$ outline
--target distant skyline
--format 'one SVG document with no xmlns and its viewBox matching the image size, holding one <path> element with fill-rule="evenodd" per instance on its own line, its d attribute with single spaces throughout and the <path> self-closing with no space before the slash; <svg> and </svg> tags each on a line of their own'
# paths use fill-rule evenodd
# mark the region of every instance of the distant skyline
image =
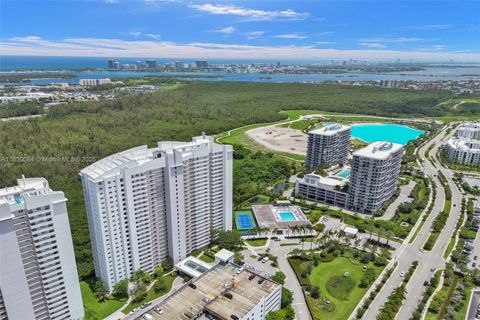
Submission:
<svg viewBox="0 0 480 320">
<path fill-rule="evenodd" d="M 422 61 L 480 61 L 480 1 L 247 1 L 118 0 L 38 1 L 21 1 L 5 0 L 0 2 L 0 55 L 131 57 L 161 57 L 221 59 L 277 59 L 281 60 L 308 59 L 352 59 L 391 60 L 396 59 Z"/>
</svg>

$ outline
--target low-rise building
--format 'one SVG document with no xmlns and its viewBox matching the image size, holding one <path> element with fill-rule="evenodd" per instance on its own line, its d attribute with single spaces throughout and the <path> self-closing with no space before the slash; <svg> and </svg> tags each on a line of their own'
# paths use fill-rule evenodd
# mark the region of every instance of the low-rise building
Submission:
<svg viewBox="0 0 480 320">
<path fill-rule="evenodd" d="M 147 319 L 156 320 L 187 319 L 236 320 L 264 320 L 269 312 L 281 309 L 281 302 L 282 286 L 260 275 L 229 262 L 215 264 L 215 266 L 173 292 L 161 302 L 127 317 L 129 319 Z"/>
<path fill-rule="evenodd" d="M 303 195 L 306 199 L 310 201 L 343 207 L 345 207 L 347 203 L 348 195 L 346 191 L 344 191 L 347 183 L 347 180 L 337 177 L 323 177 L 317 174 L 308 174 L 301 178 L 297 179 L 295 189 L 295 193 L 298 195 Z"/>
</svg>

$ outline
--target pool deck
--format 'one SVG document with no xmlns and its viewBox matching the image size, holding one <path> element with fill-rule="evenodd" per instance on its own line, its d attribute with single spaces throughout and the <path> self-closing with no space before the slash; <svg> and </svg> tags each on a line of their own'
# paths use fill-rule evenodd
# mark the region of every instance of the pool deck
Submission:
<svg viewBox="0 0 480 320">
<path fill-rule="evenodd" d="M 265 227 L 271 230 L 276 229 L 284 229 L 289 228 L 294 226 L 307 225 L 311 225 L 310 221 L 302 214 L 305 220 L 286 221 L 278 221 L 275 217 L 274 213 L 272 209 L 273 205 L 253 205 L 252 208 L 253 212 L 258 223 L 259 227 Z"/>
</svg>

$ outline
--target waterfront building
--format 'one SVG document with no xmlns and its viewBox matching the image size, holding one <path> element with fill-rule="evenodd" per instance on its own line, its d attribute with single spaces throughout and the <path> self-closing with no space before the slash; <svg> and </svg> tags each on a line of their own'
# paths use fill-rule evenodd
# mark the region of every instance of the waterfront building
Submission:
<svg viewBox="0 0 480 320">
<path fill-rule="evenodd" d="M 108 69 L 117 69 L 117 65 L 116 62 L 118 62 L 114 59 L 108 59 L 107 61 L 107 65 Z"/>
<path fill-rule="evenodd" d="M 397 188 L 397 182 L 400 172 L 401 164 L 403 153 L 403 146 L 400 144 L 379 141 L 369 144 L 368 146 L 354 152 L 349 180 L 347 209 L 363 213 L 372 214 L 380 208 L 384 202 L 391 198 L 394 194 Z"/>
<path fill-rule="evenodd" d="M 93 87 L 103 85 L 111 84 L 112 82 L 110 78 L 106 78 L 102 79 L 80 79 L 79 82 L 80 85 L 86 87 Z"/>
<path fill-rule="evenodd" d="M 148 69 L 152 69 L 153 70 L 157 68 L 157 64 L 156 60 L 152 59 L 148 59 L 147 58 L 146 63 Z"/>
<path fill-rule="evenodd" d="M 451 161 L 458 163 L 475 167 L 480 167 L 480 123 L 466 123 L 459 128 L 457 132 L 457 137 L 451 138 L 448 140 L 445 146 L 445 156 Z"/>
<path fill-rule="evenodd" d="M 127 319 L 133 319 L 168 320 L 172 319 L 233 320 L 264 320 L 269 312 L 279 310 L 281 305 L 282 286 L 259 274 L 236 265 L 226 260 L 220 262 L 208 270 L 204 269 L 202 274 L 183 285 L 161 302 L 150 306 L 127 317 Z"/>
<path fill-rule="evenodd" d="M 0 189 L 0 319 L 34 319 L 38 320 L 75 319 L 82 319 L 84 315 L 82 300 L 73 247 L 66 204 L 67 199 L 62 191 L 52 191 L 45 178 L 24 178 L 17 180 L 17 186 Z"/>
<path fill-rule="evenodd" d="M 197 60 L 195 64 L 197 69 L 207 69 L 208 67 L 208 61 L 204 60 Z"/>
<path fill-rule="evenodd" d="M 213 138 L 203 135 L 192 138 L 192 142 L 159 142 L 156 148 L 149 148 L 145 145 L 114 154 L 94 163 L 81 171 L 81 175 L 89 225 L 96 275 L 112 289 L 115 283 L 130 276 L 133 272 L 139 269 L 150 272 L 169 256 L 175 263 L 185 258 L 190 251 L 207 246 L 211 239 L 210 233 L 212 228 L 223 230 L 231 230 L 232 222 L 232 168 L 233 150 L 231 146 L 214 143 Z"/>
<path fill-rule="evenodd" d="M 337 124 L 332 124 L 309 132 L 307 151 L 307 156 L 305 164 L 307 168 L 314 168 L 321 165 L 325 165 L 329 166 L 335 164 L 346 164 L 348 161 L 348 157 L 350 149 L 351 127 L 349 126 Z"/>
<path fill-rule="evenodd" d="M 307 200 L 320 203 L 342 207 L 345 207 L 347 203 L 348 194 L 345 189 L 347 184 L 347 180 L 335 176 L 329 177 L 323 177 L 317 174 L 307 174 L 302 178 L 297 178 L 295 188 L 295 195 L 302 195 Z"/>
</svg>

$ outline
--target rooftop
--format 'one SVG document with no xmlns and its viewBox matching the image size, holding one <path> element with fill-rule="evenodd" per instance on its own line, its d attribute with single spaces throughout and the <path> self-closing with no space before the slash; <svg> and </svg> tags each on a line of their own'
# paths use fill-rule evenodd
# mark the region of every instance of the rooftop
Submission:
<svg viewBox="0 0 480 320">
<path fill-rule="evenodd" d="M 0 204 L 10 204 L 10 205 L 22 203 L 24 197 L 26 197 L 34 195 L 51 193 L 53 191 L 49 186 L 48 181 L 44 178 L 23 178 L 17 180 L 17 185 L 0 189 Z"/>
<path fill-rule="evenodd" d="M 301 177 L 300 181 L 306 184 L 308 184 L 321 187 L 328 187 L 333 188 L 336 186 L 343 186 L 346 182 L 346 180 L 340 177 L 336 176 L 323 177 L 323 176 L 316 174 L 307 174 L 302 178 Z"/>
<path fill-rule="evenodd" d="M 207 263 L 195 257 L 191 256 L 190 256 L 179 262 L 175 265 L 175 268 L 193 277 L 197 277 L 212 268 L 212 264 Z"/>
<path fill-rule="evenodd" d="M 118 173 L 122 168 L 131 168 L 150 161 L 156 158 L 156 154 L 160 152 L 171 153 L 175 151 L 188 152 L 197 147 L 213 142 L 212 138 L 208 136 L 203 135 L 198 137 L 193 137 L 191 142 L 168 141 L 158 142 L 158 146 L 154 148 L 150 148 L 146 145 L 140 146 L 123 151 L 117 153 L 104 158 L 92 164 L 81 170 L 81 174 L 87 175 L 92 179 L 100 178 Z"/>
<path fill-rule="evenodd" d="M 225 249 L 221 249 L 219 252 L 215 253 L 215 255 L 214 256 L 222 261 L 229 261 L 234 255 L 234 253 L 230 251 Z"/>
<path fill-rule="evenodd" d="M 329 136 L 342 132 L 349 130 L 351 130 L 351 127 L 346 125 L 336 124 L 331 124 L 325 126 L 321 128 L 310 131 L 309 130 L 309 134 L 312 134 Z"/>
<path fill-rule="evenodd" d="M 178 289 L 171 294 L 162 302 L 139 314 L 137 313 L 127 318 L 132 319 L 138 319 L 140 315 L 147 313 L 155 320 L 168 319 L 191 319 L 195 317 L 202 319 L 206 313 L 213 315 L 220 319 L 231 319 L 232 314 L 241 319 L 264 297 L 280 287 L 280 285 L 250 271 L 239 269 L 240 267 L 231 263 L 224 265 L 218 264 L 210 270 L 199 277 L 189 282 L 194 285 L 195 289 L 187 284 Z M 162 314 L 159 314 L 153 310 L 156 306 L 162 310 Z M 228 297 L 225 296 L 226 292 L 231 294 L 231 299 Z M 242 270 L 238 275 L 237 270 Z M 253 274 L 254 279 L 250 279 Z"/>
<path fill-rule="evenodd" d="M 290 228 L 294 226 L 300 226 L 311 225 L 310 221 L 307 219 L 302 211 L 299 207 L 292 205 L 287 206 L 285 205 L 276 206 L 274 205 L 253 205 L 252 210 L 257 221 L 259 226 L 268 228 L 272 230 L 275 229 L 281 229 Z M 286 213 L 292 216 L 294 218 L 286 220 L 282 220 L 281 215 L 282 213 Z"/>
<path fill-rule="evenodd" d="M 383 141 L 374 142 L 363 148 L 354 152 L 353 155 L 356 156 L 364 157 L 381 160 L 387 159 L 391 154 L 399 151 L 403 149 L 403 145 L 395 143 Z"/>
<path fill-rule="evenodd" d="M 448 145 L 453 148 L 457 150 L 466 151 L 473 153 L 480 153 L 480 141 L 474 140 L 466 140 L 454 138 L 450 138 L 447 142 Z"/>
</svg>

